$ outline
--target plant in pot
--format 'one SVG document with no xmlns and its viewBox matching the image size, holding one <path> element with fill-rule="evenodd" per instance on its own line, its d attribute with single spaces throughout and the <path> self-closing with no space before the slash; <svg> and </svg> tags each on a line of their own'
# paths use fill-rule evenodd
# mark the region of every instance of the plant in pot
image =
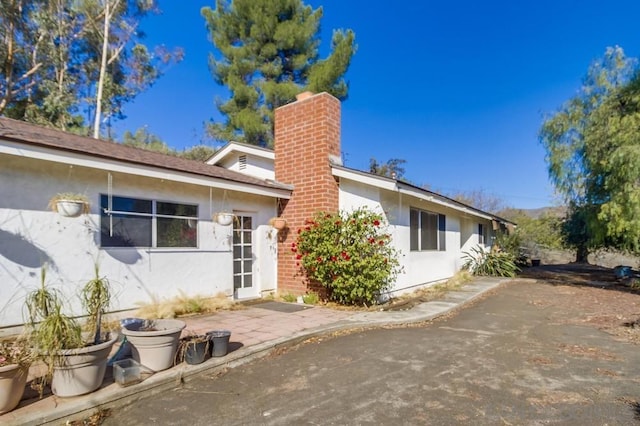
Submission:
<svg viewBox="0 0 640 426">
<path fill-rule="evenodd" d="M 151 371 L 156 372 L 168 369 L 173 365 L 178 347 L 181 332 L 186 327 L 186 323 L 182 321 L 174 319 L 154 319 L 150 320 L 136 321 L 122 325 L 122 331 L 131 347 L 133 359 Z"/>
<path fill-rule="evenodd" d="M 209 337 L 205 335 L 189 335 L 180 339 L 180 343 L 177 355 L 177 363 L 183 360 L 188 364 L 193 365 L 203 363 L 210 355 L 210 345 L 211 343 Z"/>
<path fill-rule="evenodd" d="M 82 214 L 86 214 L 90 212 L 90 202 L 88 197 L 83 194 L 67 192 L 63 193 L 59 193 L 50 199 L 49 206 L 54 212 L 57 212 L 61 215 L 67 217 L 77 217 Z"/>
<path fill-rule="evenodd" d="M 227 226 L 231 225 L 235 217 L 234 213 L 228 212 L 218 212 L 213 215 L 213 220 L 219 224 L 223 226 Z"/>
<path fill-rule="evenodd" d="M 100 333 L 102 315 L 108 307 L 111 296 L 110 286 L 107 279 L 99 276 L 99 269 L 96 264 L 94 278 L 86 283 L 81 292 L 81 298 L 88 315 L 88 323 L 93 329 L 88 339 L 84 339 L 80 324 L 74 319 L 63 312 L 60 294 L 46 285 L 46 268 L 42 267 L 41 286 L 27 295 L 26 302 L 28 318 L 29 339 L 38 356 L 48 367 L 48 371 L 39 384 L 41 395 L 45 383 L 50 380 L 52 392 L 57 396 L 66 397 L 81 395 L 91 392 L 99 388 L 104 379 L 108 357 L 118 337 L 116 333 Z"/>
<path fill-rule="evenodd" d="M 0 342 L 0 415 L 8 412 L 14 409 L 19 403 L 23 395 L 30 365 L 33 357 L 33 353 L 29 344 L 25 337 L 22 336 L 12 341 L 6 341 Z"/>
<path fill-rule="evenodd" d="M 281 217 L 274 217 L 269 220 L 269 225 L 279 231 L 287 227 L 287 222 L 285 218 Z"/>
</svg>

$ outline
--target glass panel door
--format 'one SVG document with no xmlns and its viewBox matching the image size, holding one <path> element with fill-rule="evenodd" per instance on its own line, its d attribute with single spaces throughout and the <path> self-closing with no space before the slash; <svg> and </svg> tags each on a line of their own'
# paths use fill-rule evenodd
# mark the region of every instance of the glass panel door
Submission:
<svg viewBox="0 0 640 426">
<path fill-rule="evenodd" d="M 257 289 L 254 283 L 253 265 L 254 261 L 253 249 L 253 217 L 249 215 L 238 214 L 234 222 L 233 237 L 233 268 L 234 298 L 240 298 L 257 297 L 258 293 Z"/>
</svg>

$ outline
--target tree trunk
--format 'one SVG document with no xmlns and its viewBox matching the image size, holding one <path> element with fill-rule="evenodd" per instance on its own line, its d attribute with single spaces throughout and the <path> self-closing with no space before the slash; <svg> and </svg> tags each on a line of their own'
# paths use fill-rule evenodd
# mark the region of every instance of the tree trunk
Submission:
<svg viewBox="0 0 640 426">
<path fill-rule="evenodd" d="M 105 3 L 104 17 L 103 40 L 101 62 L 96 98 L 96 109 L 94 121 L 94 128 L 93 137 L 97 139 L 99 138 L 100 131 L 101 111 L 104 81 L 106 72 L 108 52 L 108 48 L 110 19 L 110 13 L 109 9 L 110 1 L 106 0 Z"/>
<path fill-rule="evenodd" d="M 2 114 L 11 101 L 13 88 L 13 77 L 14 55 L 14 38 L 15 28 L 12 20 L 9 27 L 7 30 L 8 37 L 7 44 L 7 55 L 5 65 L 6 92 L 2 94 L 2 98 L 0 101 L 0 114 Z"/>
<path fill-rule="evenodd" d="M 576 258 L 575 262 L 578 263 L 589 263 L 588 260 L 589 251 L 587 247 L 583 245 L 581 245 L 577 247 L 576 254 Z"/>
</svg>

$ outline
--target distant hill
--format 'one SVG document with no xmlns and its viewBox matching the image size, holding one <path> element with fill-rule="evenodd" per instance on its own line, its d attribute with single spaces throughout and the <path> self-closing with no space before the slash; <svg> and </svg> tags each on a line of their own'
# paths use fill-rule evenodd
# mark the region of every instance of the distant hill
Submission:
<svg viewBox="0 0 640 426">
<path fill-rule="evenodd" d="M 544 207 L 532 209 L 521 209 L 511 208 L 501 211 L 498 215 L 506 218 L 511 219 L 523 214 L 524 214 L 536 220 L 546 214 L 547 215 L 562 217 L 566 214 L 567 209 L 566 206 L 550 206 L 548 207 Z"/>
</svg>

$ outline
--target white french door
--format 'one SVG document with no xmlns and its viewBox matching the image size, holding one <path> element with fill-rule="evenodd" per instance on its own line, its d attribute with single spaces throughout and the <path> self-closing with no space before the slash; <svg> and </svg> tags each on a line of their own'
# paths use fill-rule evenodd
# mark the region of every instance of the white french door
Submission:
<svg viewBox="0 0 640 426">
<path fill-rule="evenodd" d="M 255 216 L 245 213 L 240 213 L 236 215 L 233 227 L 233 270 L 234 298 L 238 299 L 249 298 L 258 296 L 258 289 L 255 282 L 254 275 L 254 255 L 253 250 L 254 230 Z"/>
</svg>

